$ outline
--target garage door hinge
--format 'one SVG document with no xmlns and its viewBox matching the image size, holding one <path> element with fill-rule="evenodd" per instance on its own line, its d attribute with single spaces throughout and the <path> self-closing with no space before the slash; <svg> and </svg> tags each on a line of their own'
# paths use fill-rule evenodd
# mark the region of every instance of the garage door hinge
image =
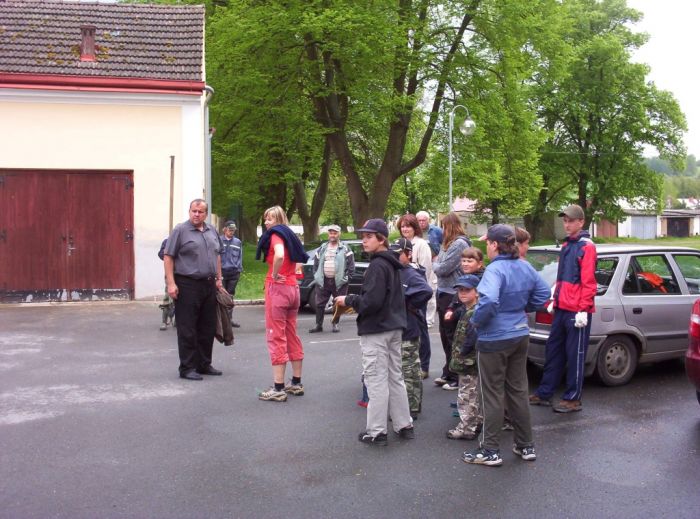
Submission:
<svg viewBox="0 0 700 519">
<path fill-rule="evenodd" d="M 0 187 L 4 187 L 5 177 L 4 175 L 0 175 Z"/>
<path fill-rule="evenodd" d="M 127 230 L 125 230 L 124 233 L 124 239 L 125 243 L 126 243 L 133 240 L 133 234 L 131 231 Z"/>
<path fill-rule="evenodd" d="M 3 229 L 1 230 L 0 231 L 0 240 L 6 243 L 7 240 L 6 231 L 7 230 Z"/>
<path fill-rule="evenodd" d="M 125 188 L 127 191 L 131 188 L 133 188 L 134 184 L 132 180 L 128 178 L 126 178 L 125 181 Z"/>
</svg>

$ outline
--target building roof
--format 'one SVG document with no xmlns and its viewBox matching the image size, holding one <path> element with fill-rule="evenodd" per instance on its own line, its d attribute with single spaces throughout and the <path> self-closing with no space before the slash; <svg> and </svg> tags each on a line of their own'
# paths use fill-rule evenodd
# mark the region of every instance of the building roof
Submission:
<svg viewBox="0 0 700 519">
<path fill-rule="evenodd" d="M 202 82 L 204 78 L 204 7 L 163 5 L 71 2 L 58 0 L 0 0 L 0 74 L 83 76 L 98 78 L 131 78 Z M 95 47 L 96 61 L 80 61 L 81 25 L 95 25 Z"/>
</svg>

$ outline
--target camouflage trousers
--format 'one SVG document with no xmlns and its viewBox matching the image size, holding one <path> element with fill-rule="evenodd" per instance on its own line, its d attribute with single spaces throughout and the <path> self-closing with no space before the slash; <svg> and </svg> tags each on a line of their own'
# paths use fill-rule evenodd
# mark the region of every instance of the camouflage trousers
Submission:
<svg viewBox="0 0 700 519">
<path fill-rule="evenodd" d="M 483 417 L 482 415 L 478 388 L 479 378 L 477 374 L 471 375 L 459 375 L 459 387 L 457 397 L 457 407 L 460 417 L 460 423 L 454 428 L 460 432 L 475 432 L 479 430 L 483 423 Z"/>
<path fill-rule="evenodd" d="M 421 373 L 421 368 L 419 356 L 420 338 L 407 341 L 402 341 L 402 369 L 409 402 L 409 408 L 412 415 L 421 411 L 423 390 L 423 385 Z"/>
</svg>

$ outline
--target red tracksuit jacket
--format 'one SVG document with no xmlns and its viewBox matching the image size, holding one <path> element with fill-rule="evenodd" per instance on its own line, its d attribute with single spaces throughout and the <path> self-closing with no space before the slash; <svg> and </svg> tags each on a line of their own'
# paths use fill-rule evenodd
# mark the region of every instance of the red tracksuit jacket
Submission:
<svg viewBox="0 0 700 519">
<path fill-rule="evenodd" d="M 560 309 L 575 312 L 586 312 L 591 313 L 595 312 L 594 299 L 597 289 L 597 282 L 595 276 L 597 257 L 595 245 L 590 238 L 590 234 L 586 231 L 582 231 L 575 237 L 567 237 L 562 246 L 559 259 L 556 287 L 554 294 L 554 307 Z"/>
</svg>

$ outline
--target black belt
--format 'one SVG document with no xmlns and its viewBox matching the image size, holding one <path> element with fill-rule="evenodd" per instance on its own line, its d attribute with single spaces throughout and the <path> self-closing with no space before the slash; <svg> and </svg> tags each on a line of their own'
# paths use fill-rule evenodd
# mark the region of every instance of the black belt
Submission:
<svg viewBox="0 0 700 519">
<path fill-rule="evenodd" d="M 183 278 L 194 281 L 201 282 L 207 282 L 211 283 L 216 281 L 216 276 L 213 275 L 211 276 L 200 278 L 196 278 L 191 276 L 187 276 L 179 274 L 175 274 L 175 278 Z"/>
</svg>

